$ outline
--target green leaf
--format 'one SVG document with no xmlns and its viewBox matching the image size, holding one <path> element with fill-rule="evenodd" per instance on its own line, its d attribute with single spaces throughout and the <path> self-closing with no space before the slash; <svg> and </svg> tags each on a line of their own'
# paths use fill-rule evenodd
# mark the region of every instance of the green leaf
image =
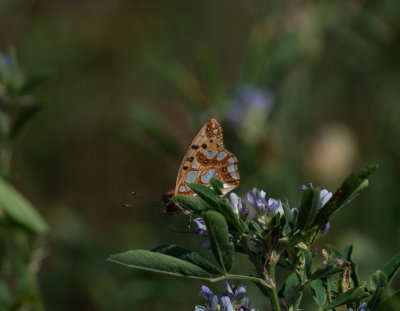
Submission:
<svg viewBox="0 0 400 311">
<path fill-rule="evenodd" d="M 297 217 L 296 229 L 308 229 L 311 225 L 320 207 L 320 188 L 315 188 L 313 189 L 305 189 L 303 192 L 301 203 L 299 210 L 299 213 Z"/>
<path fill-rule="evenodd" d="M 353 302 L 358 302 L 367 297 L 370 295 L 367 290 L 364 286 L 359 286 L 361 287 L 357 287 L 350 289 L 344 293 L 338 296 L 330 303 L 323 308 L 326 309 L 331 309 L 345 304 L 349 304 Z"/>
<path fill-rule="evenodd" d="M 310 278 L 312 274 L 312 256 L 310 251 L 308 250 L 303 250 L 305 258 L 305 269 L 307 278 Z"/>
<path fill-rule="evenodd" d="M 299 283 L 299 280 L 297 275 L 295 274 L 297 273 L 292 273 L 286 280 L 279 292 L 278 295 L 280 298 L 284 298 L 288 296 L 292 291 Z"/>
<path fill-rule="evenodd" d="M 289 207 L 287 200 L 283 200 L 282 202 L 282 206 L 284 211 L 284 214 L 287 220 L 290 225 L 290 227 L 293 227 L 293 215 Z"/>
<path fill-rule="evenodd" d="M 317 305 L 321 307 L 322 306 L 326 303 L 327 296 L 325 287 L 323 281 L 320 279 L 318 279 L 311 282 L 310 283 L 311 290 L 314 300 L 316 301 Z"/>
<path fill-rule="evenodd" d="M 400 264 L 400 253 L 398 253 L 381 269 L 387 276 L 388 280 L 388 284 L 390 284 L 390 283 L 398 270 L 399 270 Z"/>
<path fill-rule="evenodd" d="M 189 183 L 188 186 L 202 199 L 213 208 L 218 205 L 218 198 L 212 189 L 203 185 L 194 183 Z"/>
<path fill-rule="evenodd" d="M 218 211 L 225 217 L 229 224 L 233 226 L 236 230 L 238 233 L 242 234 L 249 231 L 248 230 L 246 231 L 247 227 L 244 222 L 239 219 L 238 215 L 234 212 L 232 207 L 230 203 L 227 199 L 219 199 L 218 201 L 219 203 L 217 207 L 217 211 Z"/>
<path fill-rule="evenodd" d="M 378 165 L 370 165 L 354 172 L 345 180 L 340 188 L 336 192 L 333 196 L 319 211 L 313 223 L 315 225 L 321 225 L 326 223 L 331 215 L 335 213 L 353 200 L 357 195 L 360 191 L 367 187 L 369 182 L 367 178 L 378 168 Z"/>
<path fill-rule="evenodd" d="M 381 270 L 377 270 L 370 278 L 370 286 L 371 290 L 375 290 L 379 287 L 386 287 L 388 283 L 388 278 L 386 274 L 382 271 Z"/>
<path fill-rule="evenodd" d="M 293 311 L 297 311 L 299 310 L 302 297 L 303 293 L 301 291 L 299 292 L 298 293 L 296 297 L 295 302 L 293 306 Z"/>
<path fill-rule="evenodd" d="M 331 245 L 329 245 L 327 246 L 330 252 L 335 256 L 345 257 L 340 250 L 338 250 L 335 246 Z"/>
<path fill-rule="evenodd" d="M 344 271 L 344 268 L 342 267 L 327 265 L 326 267 L 318 269 L 311 275 L 310 279 L 314 280 L 315 279 L 319 279 L 324 278 L 330 275 L 336 274 Z"/>
<path fill-rule="evenodd" d="M 348 245 L 345 247 L 344 248 L 341 253 L 342 253 L 344 258 L 349 261 L 351 261 L 351 257 L 353 250 L 353 245 Z"/>
<path fill-rule="evenodd" d="M 109 257 L 109 261 L 132 268 L 142 269 L 171 275 L 195 278 L 211 278 L 209 273 L 200 267 L 187 261 L 164 254 L 145 250 L 131 250 L 126 252 L 112 255 Z"/>
<path fill-rule="evenodd" d="M 2 280 L 0 280 L 0 310 L 12 310 L 12 296 L 8 288 L 6 283 Z"/>
<path fill-rule="evenodd" d="M 387 288 L 388 280 L 387 275 L 383 272 L 380 270 L 378 270 L 371 276 L 370 281 L 370 286 L 371 288 L 374 292 L 371 298 L 368 303 L 367 307 L 371 309 L 371 310 L 375 310 L 375 307 L 379 305 L 382 301 L 382 296 L 383 290 L 386 286 Z"/>
<path fill-rule="evenodd" d="M 191 263 L 195 265 L 212 274 L 220 274 L 219 269 L 213 264 L 199 254 L 185 248 L 175 245 L 162 245 L 153 249 L 152 252 L 162 253 L 173 257 L 178 258 Z"/>
<path fill-rule="evenodd" d="M 228 200 L 221 198 L 211 189 L 205 186 L 200 184 L 190 183 L 188 186 L 202 199 L 214 210 L 218 211 L 220 213 L 225 217 L 229 224 L 230 224 L 242 235 L 246 230 L 247 226 L 245 227 L 243 226 L 238 217 L 234 212 Z"/>
<path fill-rule="evenodd" d="M 31 203 L 27 200 L 12 186 L 2 179 L 0 179 L 0 211 L 3 211 L 6 217 L 10 218 L 11 220 L 20 225 L 26 229 L 36 234 L 43 234 L 48 231 L 48 227 L 45 221 L 40 215 L 34 208 Z"/>
<path fill-rule="evenodd" d="M 398 291 L 390 297 L 384 301 L 377 307 L 376 311 L 396 311 L 400 310 L 400 291 Z"/>
<path fill-rule="evenodd" d="M 12 139 L 15 139 L 18 135 L 24 126 L 41 110 L 42 106 L 40 103 L 36 103 L 28 106 L 23 107 L 17 116 L 15 120 L 12 125 L 10 135 Z"/>
<path fill-rule="evenodd" d="M 223 184 L 222 183 L 219 179 L 215 178 L 211 178 L 210 181 L 212 187 L 216 195 L 222 195 L 222 193 L 220 189 L 223 188 Z"/>
<path fill-rule="evenodd" d="M 234 247 L 233 243 L 229 242 L 229 237 L 228 226 L 224 217 L 219 213 L 215 211 L 207 211 L 202 213 L 202 218 L 204 219 L 209 237 L 212 252 L 215 258 L 218 263 L 222 268 L 225 274 L 231 269 L 233 261 Z"/>
<path fill-rule="evenodd" d="M 172 199 L 174 202 L 190 210 L 194 213 L 200 215 L 202 211 L 209 209 L 209 208 L 205 202 L 201 199 L 196 197 L 184 195 L 180 195 L 176 196 L 173 196 Z"/>
</svg>

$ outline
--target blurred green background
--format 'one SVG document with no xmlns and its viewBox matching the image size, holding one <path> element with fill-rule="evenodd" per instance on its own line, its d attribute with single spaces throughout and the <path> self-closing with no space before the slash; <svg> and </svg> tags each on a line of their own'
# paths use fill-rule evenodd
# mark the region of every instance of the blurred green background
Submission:
<svg viewBox="0 0 400 311">
<path fill-rule="evenodd" d="M 341 247 L 353 242 L 362 280 L 397 252 L 400 244 L 400 142 L 400 1 L 378 1 L 226 1 L 183 0 L 155 1 L 104 1 L 0 0 L 0 50 L 5 51 L 12 45 L 16 48 L 23 70 L 28 74 L 50 67 L 55 75 L 38 89 L 36 96 L 48 102 L 14 145 L 13 183 L 34 204 L 50 225 L 45 257 L 39 276 L 43 297 L 47 310 L 194 310 L 194 305 L 204 303 L 198 295 L 202 282 L 131 270 L 105 262 L 109 254 L 135 248 L 150 249 L 162 243 L 176 243 L 208 254 L 201 246 L 201 241 L 190 234 L 177 234 L 173 230 L 186 230 L 186 218 L 162 215 L 161 194 L 174 186 L 177 172 L 186 147 L 204 122 L 213 116 L 222 122 L 227 148 L 238 156 L 242 185 L 235 191 L 243 197 L 250 188 L 259 187 L 275 198 L 288 198 L 292 206 L 296 206 L 301 194 L 300 186 L 308 181 L 334 191 L 351 171 L 372 163 L 379 163 L 380 169 L 372 176 L 370 187 L 348 207 L 332 218 L 329 235 L 321 241 L 319 247 L 331 242 Z M 242 88 L 263 94 L 264 108 L 237 100 Z M 249 292 L 259 310 L 268 310 L 254 285 L 249 284 Z M 155 198 L 129 197 L 132 190 Z M 123 208 L 122 203 L 133 203 L 135 207 Z M 219 293 L 220 286 L 212 284 L 211 288 Z M 233 122 L 237 110 L 242 118 Z"/>
</svg>

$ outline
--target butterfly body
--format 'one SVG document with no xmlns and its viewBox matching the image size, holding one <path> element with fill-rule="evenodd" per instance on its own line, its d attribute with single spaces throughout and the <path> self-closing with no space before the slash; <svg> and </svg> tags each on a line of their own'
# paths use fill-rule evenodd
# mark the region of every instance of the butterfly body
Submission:
<svg viewBox="0 0 400 311">
<path fill-rule="evenodd" d="M 178 172 L 175 189 L 166 193 L 163 198 L 166 203 L 166 213 L 171 214 L 178 212 L 190 215 L 190 211 L 174 203 L 170 200 L 173 195 L 182 195 L 197 196 L 190 188 L 187 184 L 194 183 L 202 184 L 209 187 L 211 178 L 218 178 L 223 184 L 221 191 L 223 196 L 224 195 L 238 186 L 240 179 L 237 165 L 238 161 L 234 154 L 226 149 L 223 142 L 223 134 L 222 127 L 216 119 L 210 119 L 200 130 L 187 149 Z"/>
</svg>

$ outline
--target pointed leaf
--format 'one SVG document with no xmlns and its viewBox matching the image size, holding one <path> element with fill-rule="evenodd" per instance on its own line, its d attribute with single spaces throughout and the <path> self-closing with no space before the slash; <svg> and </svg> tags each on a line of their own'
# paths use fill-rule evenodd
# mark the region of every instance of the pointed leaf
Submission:
<svg viewBox="0 0 400 311">
<path fill-rule="evenodd" d="M 376 311 L 396 311 L 400 310 L 400 291 L 398 291 L 379 305 Z"/>
<path fill-rule="evenodd" d="M 289 207 L 287 200 L 283 200 L 282 202 L 282 206 L 284 211 L 284 214 L 287 220 L 290 225 L 290 227 L 293 227 L 293 215 Z"/>
<path fill-rule="evenodd" d="M 344 258 L 349 261 L 351 261 L 351 257 L 353 250 L 353 245 L 348 245 L 345 247 L 344 248 L 341 253 L 342 253 Z"/>
<path fill-rule="evenodd" d="M 168 274 L 178 276 L 182 276 L 196 278 L 211 278 L 210 274 L 200 267 L 187 261 L 164 254 L 145 250 L 131 250 L 126 252 L 112 255 L 109 257 L 109 261 L 129 267 L 134 268 Z"/>
<path fill-rule="evenodd" d="M 191 263 L 195 265 L 212 274 L 220 274 L 219 269 L 213 264 L 199 254 L 185 248 L 175 245 L 162 245 L 155 248 L 150 251 L 168 255 L 173 257 L 178 258 Z"/>
<path fill-rule="evenodd" d="M 354 172 L 344 181 L 342 185 L 328 202 L 328 203 L 321 208 L 318 213 L 314 221 L 314 225 L 320 225 L 325 224 L 328 220 L 330 216 L 346 205 L 362 190 L 368 186 L 368 177 L 379 167 L 376 165 L 369 165 L 369 166 Z"/>
<path fill-rule="evenodd" d="M 345 304 L 349 304 L 353 302 L 358 302 L 365 298 L 369 296 L 368 290 L 363 286 L 353 288 L 338 296 L 330 303 L 323 308 L 326 309 L 331 309 Z"/>
<path fill-rule="evenodd" d="M 318 280 L 313 280 L 310 284 L 311 289 L 313 297 L 317 304 L 317 305 L 321 307 L 322 306 L 326 303 L 327 295 L 325 287 L 323 281 L 320 279 L 316 279 Z"/>
<path fill-rule="evenodd" d="M 321 279 L 326 277 L 330 275 L 336 274 L 344 271 L 344 268 L 330 265 L 327 265 L 326 267 L 318 269 L 311 275 L 310 279 L 314 280 L 315 279 Z"/>
<path fill-rule="evenodd" d="M 210 241 L 211 249 L 215 258 L 226 274 L 231 269 L 233 261 L 234 247 L 233 243 L 229 242 L 229 237 L 228 226 L 226 222 L 224 217 L 219 213 L 214 211 L 207 211 L 202 213 L 202 217 L 205 221 Z"/>
<path fill-rule="evenodd" d="M 317 213 L 320 206 L 320 188 L 315 188 L 313 189 L 305 189 L 303 192 L 301 203 L 299 210 L 299 215 L 298 213 L 296 227 L 298 229 L 308 229 L 312 223 Z"/>
<path fill-rule="evenodd" d="M 386 264 L 381 270 L 387 275 L 388 279 L 388 283 L 390 284 L 390 283 L 398 270 L 399 270 L 400 264 L 400 253 L 398 253 L 387 263 Z"/>
<path fill-rule="evenodd" d="M 304 250 L 305 262 L 305 269 L 307 278 L 310 278 L 312 274 L 312 256 L 310 251 L 308 250 Z"/>
<path fill-rule="evenodd" d="M 387 275 L 383 272 L 379 270 L 377 270 L 372 276 L 370 279 L 370 286 L 371 288 L 374 292 L 371 298 L 368 303 L 367 307 L 373 310 L 381 303 L 383 299 L 382 297 L 383 289 L 387 287 L 388 281 Z"/>
<path fill-rule="evenodd" d="M 284 298 L 288 296 L 295 287 L 299 284 L 299 280 L 297 275 L 295 274 L 297 273 L 292 273 L 286 280 L 279 292 L 278 294 L 280 298 Z"/>
<path fill-rule="evenodd" d="M 222 183 L 219 179 L 215 178 L 211 178 L 210 182 L 213 189 L 216 195 L 222 195 L 222 193 L 220 189 L 223 188 L 223 184 Z"/>
<path fill-rule="evenodd" d="M 184 195 L 179 195 L 177 196 L 173 196 L 172 199 L 174 202 L 190 210 L 194 213 L 200 215 L 202 211 L 209 209 L 209 208 L 205 202 L 201 199 L 197 197 L 190 196 Z"/>
<path fill-rule="evenodd" d="M 386 287 L 388 282 L 388 280 L 387 276 L 383 271 L 379 270 L 377 270 L 370 278 L 370 288 L 371 290 L 375 290 L 379 287 Z"/>
<path fill-rule="evenodd" d="M 34 208 L 31 203 L 24 198 L 15 188 L 2 179 L 0 177 L 0 211 L 3 211 L 6 217 L 17 223 L 26 229 L 36 234 L 43 234 L 47 232 L 48 228 L 47 224 L 37 211 Z"/>
<path fill-rule="evenodd" d="M 212 207 L 215 208 L 218 204 L 218 198 L 212 189 L 203 185 L 194 183 L 189 183 L 188 186 L 202 199 L 208 204 Z"/>
</svg>

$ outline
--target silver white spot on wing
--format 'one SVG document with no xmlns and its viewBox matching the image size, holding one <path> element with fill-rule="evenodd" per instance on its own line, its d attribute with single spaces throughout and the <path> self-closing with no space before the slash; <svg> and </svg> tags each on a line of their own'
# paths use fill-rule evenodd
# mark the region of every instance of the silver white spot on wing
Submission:
<svg viewBox="0 0 400 311">
<path fill-rule="evenodd" d="M 184 186 L 180 186 L 179 191 L 182 192 L 186 192 L 189 190 Z"/>
<path fill-rule="evenodd" d="M 192 168 L 199 168 L 200 166 L 200 164 L 195 158 L 192 165 Z"/>
<path fill-rule="evenodd" d="M 209 151 L 209 152 L 207 156 L 208 159 L 210 159 L 214 157 L 218 152 L 218 150 L 213 150 Z"/>
<path fill-rule="evenodd" d="M 229 158 L 228 159 L 229 164 L 230 163 L 234 163 L 234 159 L 235 158 L 231 157 Z"/>
<path fill-rule="evenodd" d="M 209 152 L 207 151 L 203 151 L 202 154 L 206 156 L 207 156 Z"/>
<path fill-rule="evenodd" d="M 227 156 L 227 153 L 226 153 L 223 151 L 219 153 L 217 157 L 217 160 L 221 161 L 222 160 Z"/>
<path fill-rule="evenodd" d="M 232 172 L 231 175 L 231 177 L 235 179 L 236 180 L 237 179 L 237 175 L 236 172 Z"/>
<path fill-rule="evenodd" d="M 202 137 L 203 136 L 207 135 L 205 133 L 205 131 L 204 129 L 201 133 Z"/>
<path fill-rule="evenodd" d="M 212 131 L 214 132 L 212 133 L 217 134 L 218 133 L 218 129 L 216 129 Z"/>
<path fill-rule="evenodd" d="M 230 164 L 228 167 L 228 172 L 233 172 L 235 169 L 234 164 Z"/>
<path fill-rule="evenodd" d="M 212 169 L 208 170 L 206 174 L 205 174 L 201 177 L 201 181 L 205 184 L 209 182 L 210 180 L 214 175 L 217 170 L 218 169 Z"/>
<path fill-rule="evenodd" d="M 214 123 L 213 122 L 212 127 L 215 128 L 216 124 Z"/>
<path fill-rule="evenodd" d="M 185 180 L 187 183 L 191 183 L 195 182 L 197 175 L 197 171 L 189 171 L 186 176 Z"/>
</svg>

